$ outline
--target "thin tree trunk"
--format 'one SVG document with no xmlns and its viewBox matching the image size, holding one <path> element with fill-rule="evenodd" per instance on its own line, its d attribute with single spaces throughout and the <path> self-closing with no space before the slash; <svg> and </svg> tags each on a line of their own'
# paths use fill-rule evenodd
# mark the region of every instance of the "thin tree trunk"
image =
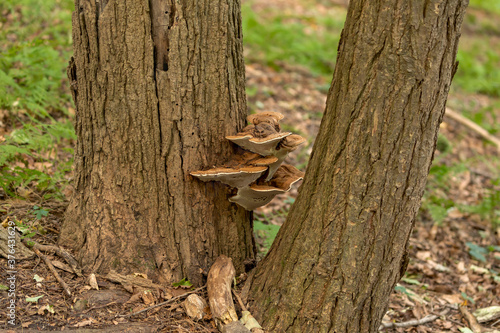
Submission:
<svg viewBox="0 0 500 333">
<path fill-rule="evenodd" d="M 270 332 L 376 332 L 387 307 L 389 296 L 406 269 L 408 242 L 430 167 L 451 80 L 457 65 L 455 59 L 462 20 L 468 0 L 376 0 L 370 1 L 352 0 L 350 4 L 340 44 L 337 64 L 321 126 L 298 198 L 266 258 L 258 266 L 250 287 L 253 313 Z"/>
<path fill-rule="evenodd" d="M 254 246 L 251 228 L 251 214 L 228 201 L 229 188 L 217 182 L 203 183 L 192 179 L 189 172 L 217 165 L 233 153 L 233 148 L 224 137 L 235 133 L 245 125 L 246 110 L 240 10 L 239 1 L 181 0 L 117 1 L 76 0 L 73 19 L 74 58 L 68 69 L 77 108 L 76 131 L 78 138 L 75 161 L 75 194 L 67 211 L 66 220 L 61 233 L 60 242 L 78 251 L 79 259 L 87 269 L 101 273 L 112 269 L 125 272 L 146 272 L 159 281 L 172 281 L 186 277 L 194 283 L 200 283 L 214 260 L 221 254 L 231 257 L 237 270 L 242 272 L 245 260 L 254 258 Z"/>
</svg>

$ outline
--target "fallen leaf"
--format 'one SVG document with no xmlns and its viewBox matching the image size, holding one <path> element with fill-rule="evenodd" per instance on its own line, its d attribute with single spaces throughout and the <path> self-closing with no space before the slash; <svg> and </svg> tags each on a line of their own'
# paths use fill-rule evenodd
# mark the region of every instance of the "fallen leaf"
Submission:
<svg viewBox="0 0 500 333">
<path fill-rule="evenodd" d="M 96 277 L 94 273 L 91 273 L 89 276 L 88 282 L 89 280 L 89 285 L 94 289 L 99 290 L 99 287 L 97 282 Z"/>
<path fill-rule="evenodd" d="M 146 279 L 148 278 L 146 274 L 142 273 L 134 273 L 132 274 L 136 277 L 138 277 Z"/>
<path fill-rule="evenodd" d="M 53 266 L 54 266 L 60 269 L 70 273 L 74 273 L 74 271 L 66 264 L 62 262 L 55 260 L 52 261 Z"/>
<path fill-rule="evenodd" d="M 48 304 L 44 305 L 38 309 L 38 313 L 39 315 L 43 315 L 47 313 L 44 311 L 46 311 L 53 314 L 55 313 L 54 307 L 51 305 Z"/>
<path fill-rule="evenodd" d="M 151 291 L 147 290 L 145 290 L 141 293 L 141 297 L 144 303 L 148 306 L 149 306 L 155 303 L 155 298 Z"/>
<path fill-rule="evenodd" d="M 37 303 L 39 299 L 43 297 L 45 295 L 40 295 L 42 296 L 30 297 L 26 297 L 26 302 L 28 302 Z"/>
<path fill-rule="evenodd" d="M 443 299 L 446 301 L 450 304 L 460 304 L 462 301 L 461 295 L 459 294 L 454 294 L 450 295 L 442 295 L 439 297 Z"/>
<path fill-rule="evenodd" d="M 36 282 L 41 282 L 45 279 L 39 276 L 40 275 L 35 274 L 33 278 Z"/>
</svg>

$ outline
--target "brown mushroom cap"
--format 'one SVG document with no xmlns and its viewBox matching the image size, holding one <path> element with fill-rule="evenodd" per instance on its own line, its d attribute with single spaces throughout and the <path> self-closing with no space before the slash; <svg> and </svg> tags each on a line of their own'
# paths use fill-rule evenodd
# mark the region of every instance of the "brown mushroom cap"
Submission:
<svg viewBox="0 0 500 333">
<path fill-rule="evenodd" d="M 292 134 L 281 141 L 279 147 L 277 148 L 283 148 L 289 150 L 287 151 L 292 151 L 296 149 L 299 145 L 307 141 L 306 140 L 306 139 L 301 136 L 296 134 Z"/>
<path fill-rule="evenodd" d="M 272 125 L 276 130 L 279 133 L 280 129 L 279 121 L 283 119 L 284 117 L 285 116 L 280 113 L 271 111 L 267 111 L 265 112 L 261 112 L 254 114 L 248 116 L 247 118 L 248 122 L 253 123 L 251 124 L 257 125 L 262 123 L 266 123 Z"/>
<path fill-rule="evenodd" d="M 247 116 L 247 118 L 248 122 L 252 123 L 255 125 L 261 122 L 268 122 L 269 119 L 273 119 L 276 123 L 283 119 L 284 115 L 280 113 L 271 111 L 266 111 L 257 113 Z"/>
<path fill-rule="evenodd" d="M 277 161 L 269 165 L 269 170 L 267 176 L 265 180 L 268 181 L 273 177 L 276 171 L 280 166 L 285 159 L 289 152 L 294 151 L 298 146 L 307 140 L 299 135 L 293 134 L 280 141 L 280 142 L 274 155 L 278 158 Z"/>
<path fill-rule="evenodd" d="M 236 169 L 247 166 L 268 166 L 278 161 L 278 157 L 272 156 L 273 155 L 267 156 L 262 156 L 256 153 L 246 151 L 241 155 L 233 155 L 230 160 L 223 164 L 223 167 Z"/>
<path fill-rule="evenodd" d="M 205 182 L 212 181 L 219 181 L 232 187 L 240 188 L 245 187 L 254 182 L 267 170 L 267 166 L 244 166 L 237 168 L 216 168 L 204 171 L 198 171 L 190 173 L 192 176 L 196 177 Z"/>
<path fill-rule="evenodd" d="M 272 186 L 280 189 L 284 191 L 289 191 L 292 185 L 304 178 L 304 173 L 299 170 L 293 166 L 288 164 L 284 164 L 279 167 L 269 183 Z"/>
<path fill-rule="evenodd" d="M 226 140 L 227 139 L 238 145 L 243 148 L 255 153 L 265 156 L 274 155 L 279 142 L 284 138 L 292 134 L 289 132 L 284 132 L 280 133 L 273 134 L 264 138 L 256 138 L 249 134 L 238 134 L 234 136 L 226 136 Z"/>
<path fill-rule="evenodd" d="M 278 194 L 286 192 L 276 187 L 262 185 L 257 185 L 255 184 L 253 185 L 238 189 L 237 195 L 230 198 L 229 197 L 229 201 L 236 203 L 246 209 L 250 211 L 262 206 L 267 204 Z"/>
<path fill-rule="evenodd" d="M 302 179 L 303 179 L 304 173 L 290 165 L 283 165 L 278 168 L 275 175 L 269 183 L 259 184 L 254 184 L 238 189 L 237 195 L 230 198 L 229 200 L 241 206 L 247 210 L 253 210 L 259 207 L 268 204 L 276 195 L 289 191 L 292 185 Z"/>
</svg>

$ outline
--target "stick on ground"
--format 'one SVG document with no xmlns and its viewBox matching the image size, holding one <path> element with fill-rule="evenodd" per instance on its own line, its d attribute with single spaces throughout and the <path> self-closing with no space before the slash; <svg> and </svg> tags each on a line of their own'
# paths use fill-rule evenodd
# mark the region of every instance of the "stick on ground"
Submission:
<svg viewBox="0 0 500 333">
<path fill-rule="evenodd" d="M 78 276 L 82 276 L 82 273 L 76 260 L 66 251 L 55 245 L 43 245 L 38 243 L 31 240 L 29 241 L 32 243 L 34 243 L 33 248 L 39 249 L 41 251 L 48 252 L 52 252 L 56 253 L 59 257 L 63 258 L 70 266 L 74 273 Z"/>
<path fill-rule="evenodd" d="M 173 302 L 174 301 L 187 296 L 191 294 L 196 293 L 204 289 L 207 286 L 203 286 L 199 288 L 198 288 L 186 293 L 172 298 L 166 301 L 149 307 L 133 313 L 132 314 L 124 315 L 119 316 L 121 317 L 127 318 L 133 316 L 134 316 L 147 311 Z"/>
<path fill-rule="evenodd" d="M 70 297 L 72 295 L 68 286 L 64 281 L 59 275 L 56 270 L 49 258 L 43 254 L 42 254 L 38 248 L 34 247 L 33 250 L 37 256 L 44 260 L 49 269 L 64 290 L 65 294 Z"/>
<path fill-rule="evenodd" d="M 464 125 L 478 134 L 485 139 L 491 142 L 496 145 L 498 151 L 500 154 L 500 139 L 499 139 L 492 135 L 487 131 L 472 121 L 464 117 L 458 113 L 448 108 L 446 108 L 445 116 L 447 116 Z"/>
<path fill-rule="evenodd" d="M 379 331 L 380 331 L 386 328 L 406 328 L 406 327 L 422 325 L 433 321 L 437 319 L 442 316 L 446 315 L 450 310 L 446 309 L 443 311 L 438 315 L 428 315 L 418 320 L 412 320 L 404 322 L 398 323 L 393 322 L 387 323 L 382 323 L 380 327 L 379 326 Z"/>
<path fill-rule="evenodd" d="M 476 318 L 468 311 L 465 305 L 461 306 L 459 306 L 460 313 L 461 313 L 463 318 L 466 320 L 469 325 L 470 329 L 475 333 L 481 333 L 482 329 L 481 325 L 477 322 Z"/>
</svg>

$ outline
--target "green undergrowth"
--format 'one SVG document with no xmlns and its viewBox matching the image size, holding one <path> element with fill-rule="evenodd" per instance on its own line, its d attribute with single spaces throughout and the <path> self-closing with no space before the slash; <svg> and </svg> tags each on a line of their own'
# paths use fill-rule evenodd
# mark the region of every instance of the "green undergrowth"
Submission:
<svg viewBox="0 0 500 333">
<path fill-rule="evenodd" d="M 4 130 L 0 136 L 0 186 L 7 195 L 25 197 L 26 188 L 35 188 L 42 199 L 63 198 L 61 189 L 67 182 L 67 175 L 71 169 L 72 159 L 72 143 L 75 137 L 69 112 L 71 102 L 66 75 L 66 66 L 71 54 L 71 15 L 73 2 L 66 0 L 51 0 L 47 1 L 27 0 L 16 1 L 8 0 L 0 4 L 1 19 L 0 43 L 0 120 L 4 125 Z"/>
<path fill-rule="evenodd" d="M 469 3 L 469 8 L 475 8 L 484 10 L 488 12 L 494 13 L 500 15 L 500 1 L 496 0 L 470 0 Z"/>
<path fill-rule="evenodd" d="M 253 12 L 251 4 L 242 5 L 243 30 L 245 53 L 247 62 L 261 62 L 277 70 L 281 69 L 284 63 L 305 66 L 313 73 L 317 75 L 324 75 L 328 77 L 332 75 L 336 57 L 336 53 L 341 31 L 345 18 L 345 10 L 340 11 L 341 15 L 332 16 L 316 15 L 284 14 L 276 11 L 263 16 Z"/>
<path fill-rule="evenodd" d="M 432 221 L 439 226 L 449 215 L 454 209 L 466 214 L 477 214 L 481 219 L 489 222 L 494 230 L 500 226 L 500 168 L 500 159 L 495 157 L 476 156 L 472 158 L 457 162 L 457 161 L 450 163 L 450 156 L 452 149 L 452 143 L 446 139 L 443 135 L 439 135 L 437 148 L 438 154 L 431 167 L 421 208 L 423 212 L 426 212 Z M 458 201 L 451 192 L 452 183 L 462 179 L 465 174 L 470 172 L 478 165 L 486 166 L 489 180 L 485 187 L 481 189 L 477 196 L 476 202 L 473 203 Z"/>
</svg>

